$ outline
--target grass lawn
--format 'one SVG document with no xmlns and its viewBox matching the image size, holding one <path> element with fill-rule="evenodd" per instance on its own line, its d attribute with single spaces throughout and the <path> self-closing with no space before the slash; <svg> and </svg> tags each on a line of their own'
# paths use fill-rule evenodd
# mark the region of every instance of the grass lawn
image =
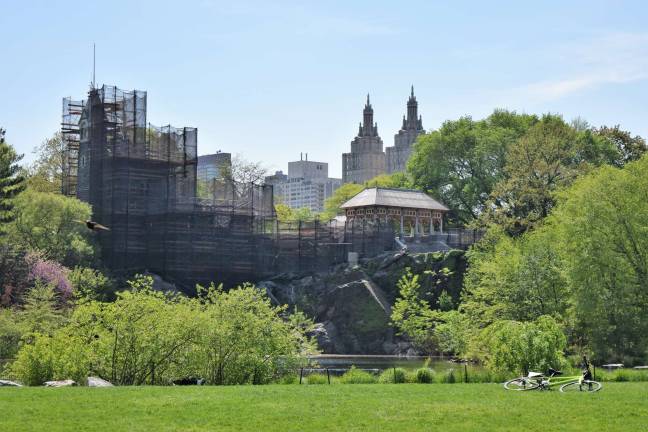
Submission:
<svg viewBox="0 0 648 432">
<path fill-rule="evenodd" d="M 648 431 L 648 383 L 606 383 L 600 392 L 593 394 L 562 394 L 557 391 L 543 392 L 511 392 L 496 384 L 467 384 L 279 385 L 224 387 L 131 387 L 95 388 L 0 388 L 0 431 L 196 431 L 299 431 L 308 430 L 345 431 L 359 430 L 407 432 L 412 431 L 481 431 L 498 430 L 555 431 L 560 430 L 581 431 Z"/>
</svg>

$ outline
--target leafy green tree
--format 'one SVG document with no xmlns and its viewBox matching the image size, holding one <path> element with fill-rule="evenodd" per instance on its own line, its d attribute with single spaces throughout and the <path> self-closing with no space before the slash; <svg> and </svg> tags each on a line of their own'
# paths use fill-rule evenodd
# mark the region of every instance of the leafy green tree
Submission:
<svg viewBox="0 0 648 432">
<path fill-rule="evenodd" d="M 72 286 L 74 291 L 74 295 L 79 299 L 84 301 L 91 300 L 109 301 L 114 299 L 114 281 L 109 278 L 98 270 L 85 267 L 76 267 L 68 273 L 68 279 Z"/>
<path fill-rule="evenodd" d="M 444 353 L 453 354 L 463 356 L 467 354 L 469 343 L 473 329 L 466 315 L 456 310 L 450 310 L 439 314 L 439 322 L 435 325 L 434 332 L 434 337 L 439 350 Z"/>
<path fill-rule="evenodd" d="M 28 276 L 29 278 L 29 266 L 26 259 L 27 254 L 25 250 L 10 244 L 0 244 L 0 305 L 8 306 L 19 300 L 22 293 L 29 285 Z"/>
<path fill-rule="evenodd" d="M 588 130 L 578 132 L 557 115 L 546 115 L 535 124 L 507 151 L 503 177 L 492 190 L 486 211 L 482 216 L 483 221 L 496 223 L 504 227 L 512 235 L 518 235 L 535 226 L 548 216 L 556 203 L 555 193 L 560 189 L 570 184 L 580 175 L 586 173 L 594 167 L 611 161 L 617 158 L 617 152 L 612 143 L 593 134 Z"/>
<path fill-rule="evenodd" d="M 351 183 L 347 183 L 336 189 L 332 196 L 325 201 L 325 210 L 323 213 L 324 219 L 332 219 L 341 213 L 340 206 L 366 188 L 362 185 Z"/>
<path fill-rule="evenodd" d="M 24 303 L 17 315 L 17 317 L 23 330 L 23 334 L 28 337 L 35 334 L 50 335 L 64 324 L 66 319 L 65 314 L 59 303 L 57 294 L 52 285 L 46 284 L 37 279 L 32 288 L 24 295 Z"/>
<path fill-rule="evenodd" d="M 569 292 L 563 269 L 563 261 L 555 246 L 559 240 L 554 233 L 545 230 L 535 231 L 517 239 L 510 238 L 501 227 L 492 226 L 483 240 L 468 252 L 469 267 L 464 280 L 464 288 L 460 309 L 467 314 L 474 326 L 481 328 L 500 320 L 531 321 L 543 315 L 551 315 L 558 319 L 564 316 L 569 304 Z"/>
<path fill-rule="evenodd" d="M 16 153 L 12 146 L 5 142 L 5 130 L 0 127 L 0 237 L 4 234 L 6 224 L 12 221 L 15 217 L 14 210 L 14 204 L 15 200 L 26 187 L 24 178 L 21 174 L 21 169 L 18 164 L 23 156 Z"/>
<path fill-rule="evenodd" d="M 604 167 L 581 179 L 561 194 L 561 203 L 548 222 L 548 227 L 560 241 L 557 245 L 565 264 L 563 272 L 567 275 L 571 291 L 572 312 L 576 321 L 575 336 L 582 336 L 584 343 L 593 349 L 596 357 L 602 361 L 624 361 L 629 363 L 648 360 L 648 322 L 645 318 L 648 306 L 648 222 L 645 216 L 648 212 L 648 157 L 644 156 L 638 161 L 630 163 L 622 169 Z"/>
<path fill-rule="evenodd" d="M 617 167 L 621 167 L 628 163 L 640 159 L 647 150 L 645 139 L 638 135 L 632 136 L 630 132 L 622 130 L 619 125 L 613 127 L 603 126 L 598 128 L 594 128 L 593 132 L 597 135 L 612 143 L 616 147 L 618 157 L 610 162 Z"/>
<path fill-rule="evenodd" d="M 280 203 L 275 205 L 275 210 L 277 215 L 277 219 L 281 222 L 300 221 L 306 221 L 315 219 L 316 215 L 307 207 L 303 207 L 298 209 L 289 208 L 286 204 Z"/>
<path fill-rule="evenodd" d="M 472 329 L 464 313 L 452 309 L 453 305 L 452 297 L 444 290 L 439 296 L 438 303 L 441 310 L 433 309 L 421 291 L 420 275 L 414 274 L 407 268 L 405 273 L 398 282 L 399 296 L 392 309 L 391 321 L 401 335 L 407 336 L 417 348 L 427 353 L 440 352 L 459 355 L 464 355 L 467 351 L 468 343 Z M 423 275 L 428 276 L 437 273 L 427 270 Z M 447 270 L 440 273 L 447 275 Z"/>
<path fill-rule="evenodd" d="M 413 187 L 410 180 L 405 173 L 401 172 L 397 172 L 392 174 L 385 174 L 379 175 L 365 182 L 364 185 L 365 188 L 372 188 L 376 187 L 387 188 L 408 188 Z"/>
<path fill-rule="evenodd" d="M 54 193 L 61 193 L 62 189 L 64 168 L 65 168 L 66 145 L 60 132 L 56 132 L 53 136 L 43 141 L 40 146 L 34 149 L 37 158 L 33 164 L 29 167 L 28 172 L 27 182 L 30 189 L 41 192 Z"/>
<path fill-rule="evenodd" d="M 537 117 L 503 110 L 496 110 L 487 118 L 478 122 L 469 117 L 463 117 L 455 121 L 446 121 L 439 130 L 420 136 L 416 142 L 414 151 L 408 163 L 407 170 L 415 187 L 420 188 L 439 198 L 455 212 L 455 216 L 460 222 L 467 223 L 478 217 L 486 205 L 492 191 L 497 183 L 505 177 L 504 171 L 507 151 L 534 124 L 538 121 Z"/>
<path fill-rule="evenodd" d="M 564 352 L 566 345 L 566 339 L 561 328 L 553 318 L 548 316 L 541 316 L 536 321 L 522 322 L 505 320 L 497 321 L 484 329 L 478 339 L 480 346 L 480 356 L 488 368 L 498 371 L 516 372 L 525 374 L 533 370 L 543 372 L 549 368 L 558 368 L 565 363 Z"/>
<path fill-rule="evenodd" d="M 314 344 L 307 335 L 314 325 L 303 314 L 295 313 L 287 318 L 286 307 L 273 307 L 264 293 L 249 284 L 227 292 L 219 288 L 200 289 L 196 299 L 153 291 L 151 277 L 138 276 L 129 282 L 130 290 L 118 293 L 115 301 L 111 303 L 89 300 L 79 303 L 65 326 L 45 325 L 42 319 L 52 314 L 52 309 L 42 307 L 53 303 L 51 296 L 39 301 L 40 313 L 32 307 L 30 317 L 42 317 L 31 326 L 34 330 L 21 347 L 14 362 L 10 366 L 11 372 L 26 384 L 39 385 L 50 379 L 73 379 L 82 384 L 88 375 L 95 374 L 121 385 L 165 384 L 174 379 L 199 376 L 214 384 L 259 384 L 293 371 L 307 354 L 315 353 Z M 25 322 L 35 321 L 25 318 Z"/>
<path fill-rule="evenodd" d="M 251 285 L 245 285 L 226 292 L 213 286 L 200 290 L 202 305 L 201 323 L 197 343 L 192 346 L 189 370 L 197 376 L 203 376 L 210 384 L 262 384 L 296 366 L 304 355 L 315 352 L 313 344 L 305 335 L 312 326 L 312 322 L 305 321 L 303 315 L 287 321 L 281 317 L 285 313 L 286 307 L 273 307 L 265 294 Z"/>
<path fill-rule="evenodd" d="M 340 214 L 341 214 L 340 206 L 357 194 L 367 188 L 379 187 L 388 188 L 412 188 L 412 183 L 405 173 L 398 172 L 390 175 L 385 174 L 374 177 L 363 184 L 348 183 L 344 184 L 334 192 L 332 196 L 325 201 L 325 209 L 321 216 L 325 219 L 331 219 Z"/>
<path fill-rule="evenodd" d="M 91 239 L 92 233 L 80 221 L 90 219 L 91 210 L 89 205 L 76 199 L 60 195 L 36 192 L 28 190 L 15 199 L 14 221 L 7 226 L 8 236 L 8 241 L 32 251 L 38 251 L 44 259 L 53 260 L 68 266 L 72 266 L 92 260 L 94 252 L 93 243 Z"/>
<path fill-rule="evenodd" d="M 410 269 L 407 269 L 397 284 L 399 295 L 392 309 L 391 321 L 401 335 L 407 336 L 414 344 L 418 348 L 426 352 L 433 352 L 435 348 L 434 332 L 433 332 L 435 323 L 438 319 L 438 314 L 432 308 L 429 302 L 422 297 L 421 292 L 421 287 L 418 274 L 413 274 Z"/>
<path fill-rule="evenodd" d="M 13 359 L 17 352 L 18 352 L 19 344 L 23 334 L 23 328 L 20 324 L 15 310 L 8 308 L 0 308 L 0 359 Z M 0 372 L 2 372 L 1 367 Z"/>
</svg>

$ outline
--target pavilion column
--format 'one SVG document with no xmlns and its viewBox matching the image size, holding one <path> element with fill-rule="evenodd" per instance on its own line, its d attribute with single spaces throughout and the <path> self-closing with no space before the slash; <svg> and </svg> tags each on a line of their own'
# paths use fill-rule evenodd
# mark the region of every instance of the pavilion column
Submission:
<svg viewBox="0 0 648 432">
<path fill-rule="evenodd" d="M 430 216 L 430 220 L 429 221 L 430 225 L 429 234 L 432 235 L 434 234 L 434 231 L 433 218 L 434 217 Z"/>
<path fill-rule="evenodd" d="M 442 235 L 443 231 L 443 214 L 441 214 L 440 223 L 440 232 Z"/>
<path fill-rule="evenodd" d="M 416 211 L 415 216 L 415 225 L 414 236 L 417 237 L 419 236 L 419 222 L 418 211 Z"/>
<path fill-rule="evenodd" d="M 402 209 L 401 208 L 400 215 L 400 234 L 401 240 L 404 239 L 404 217 Z"/>
</svg>

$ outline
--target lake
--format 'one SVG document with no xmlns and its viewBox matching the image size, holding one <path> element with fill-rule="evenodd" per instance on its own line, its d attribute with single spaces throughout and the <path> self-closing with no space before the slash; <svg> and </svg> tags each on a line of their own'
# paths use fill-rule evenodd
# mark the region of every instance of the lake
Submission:
<svg viewBox="0 0 648 432">
<path fill-rule="evenodd" d="M 353 366 L 362 369 L 377 369 L 381 370 L 396 367 L 400 367 L 406 369 L 416 369 L 422 367 L 428 358 L 430 361 L 430 367 L 437 372 L 441 372 L 453 369 L 459 371 L 464 369 L 464 365 L 460 363 L 451 362 L 449 358 L 418 356 L 412 357 L 381 355 L 338 355 L 331 354 L 310 357 L 313 367 L 335 369 L 347 369 Z M 470 364 L 468 369 L 480 369 L 480 366 Z"/>
</svg>

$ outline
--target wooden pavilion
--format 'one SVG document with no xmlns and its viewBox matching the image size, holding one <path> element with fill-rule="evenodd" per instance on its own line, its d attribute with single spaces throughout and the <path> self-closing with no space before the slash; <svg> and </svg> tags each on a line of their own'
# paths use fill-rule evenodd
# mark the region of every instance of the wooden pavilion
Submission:
<svg viewBox="0 0 648 432">
<path fill-rule="evenodd" d="M 411 227 L 412 235 L 416 237 L 427 234 L 432 235 L 436 232 L 443 233 L 443 217 L 450 209 L 423 192 L 417 190 L 384 188 L 376 187 L 364 190 L 345 202 L 341 207 L 345 212 L 347 220 L 360 219 L 383 219 L 387 221 L 399 221 L 400 231 L 400 238 L 404 237 L 406 225 Z"/>
</svg>

